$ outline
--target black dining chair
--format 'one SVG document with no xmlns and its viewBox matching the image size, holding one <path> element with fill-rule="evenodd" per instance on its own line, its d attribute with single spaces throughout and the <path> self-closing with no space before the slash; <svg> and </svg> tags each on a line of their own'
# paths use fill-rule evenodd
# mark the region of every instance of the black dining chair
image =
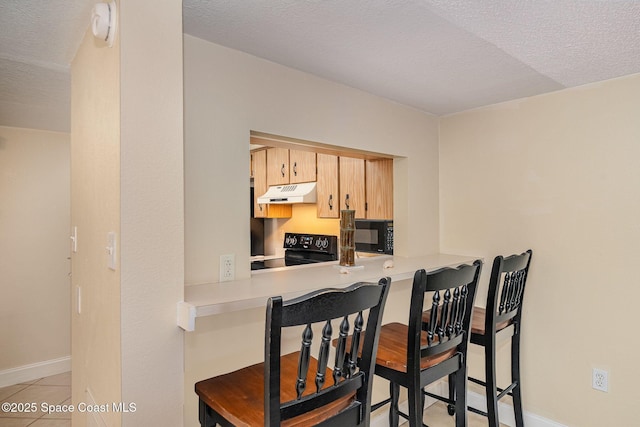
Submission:
<svg viewBox="0 0 640 427">
<path fill-rule="evenodd" d="M 491 427 L 499 427 L 498 401 L 506 395 L 512 396 L 516 423 L 516 427 L 524 427 L 522 404 L 520 365 L 520 345 L 522 325 L 522 311 L 525 287 L 532 257 L 532 249 L 520 254 L 506 257 L 498 256 L 494 259 L 487 296 L 486 309 L 481 307 L 474 307 L 471 332 L 471 343 L 484 347 L 485 359 L 485 381 L 470 377 L 469 380 L 484 387 L 487 403 L 487 413 L 471 406 L 469 410 L 487 417 Z M 511 337 L 511 384 L 503 388 L 498 387 L 496 383 L 496 342 L 504 337 Z"/>
<path fill-rule="evenodd" d="M 389 426 L 398 427 L 400 416 L 409 420 L 410 427 L 422 426 L 424 402 L 426 394 L 456 407 L 456 427 L 467 426 L 466 407 L 466 393 L 467 373 L 466 356 L 469 339 L 470 320 L 482 264 L 478 259 L 471 265 L 462 265 L 455 268 L 445 268 L 430 272 L 419 270 L 414 275 L 409 314 L 408 324 L 392 323 L 384 325 L 381 329 L 375 369 L 375 374 L 390 381 L 390 398 L 372 406 L 374 410 L 390 402 Z M 447 376 L 455 391 L 452 397 L 433 395 L 423 389 L 428 385 Z M 407 389 L 409 414 L 400 412 L 398 405 L 401 386 Z M 428 313 L 427 321 L 422 320 L 425 309 Z"/>
<path fill-rule="evenodd" d="M 271 297 L 267 303 L 264 362 L 195 383 L 195 391 L 199 397 L 199 419 L 202 427 L 221 426 L 336 426 L 369 426 L 374 365 L 382 315 L 389 289 L 390 278 L 383 278 L 377 283 L 356 283 L 344 289 L 324 289 L 285 302 L 281 297 Z M 282 329 L 297 327 L 301 332 L 300 351 L 283 355 L 281 349 Z M 328 367 L 330 345 L 335 328 L 338 344 L 332 368 Z M 319 341 L 317 358 L 311 356 L 315 328 Z M 348 334 L 365 338 L 352 341 L 352 346 L 347 347 Z M 363 355 L 359 360 L 355 357 L 359 352 Z"/>
</svg>

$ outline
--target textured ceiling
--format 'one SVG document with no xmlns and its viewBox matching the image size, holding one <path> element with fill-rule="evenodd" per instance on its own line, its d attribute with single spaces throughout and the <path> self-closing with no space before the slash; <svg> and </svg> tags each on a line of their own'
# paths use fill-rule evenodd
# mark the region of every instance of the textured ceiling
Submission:
<svg viewBox="0 0 640 427">
<path fill-rule="evenodd" d="M 185 33 L 363 90 L 438 115 L 445 114 L 640 72 L 640 1 L 596 0 L 321 0 L 183 0 Z M 0 125 L 69 131 L 69 65 L 88 26 L 93 0 L 1 0 L 0 6 Z"/>
<path fill-rule="evenodd" d="M 305 1 L 221 0 L 213 2 L 204 0 L 184 0 L 184 27 L 186 33 L 361 89 L 436 114 L 446 114 L 494 103 L 633 73 L 640 72 L 640 1 L 531 0 L 527 1 L 487 0 L 342 0 Z"/>
<path fill-rule="evenodd" d="M 93 1 L 81 0 L 66 0 L 62 1 L 44 0 L 1 0 L 0 5 L 0 125 L 60 131 L 70 131 L 70 64 L 86 29 L 88 28 Z"/>
</svg>

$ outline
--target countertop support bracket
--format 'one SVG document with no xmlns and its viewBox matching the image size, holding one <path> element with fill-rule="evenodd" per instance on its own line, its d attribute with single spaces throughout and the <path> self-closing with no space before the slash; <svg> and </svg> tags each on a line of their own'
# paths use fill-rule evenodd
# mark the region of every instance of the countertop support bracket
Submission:
<svg viewBox="0 0 640 427">
<path fill-rule="evenodd" d="M 186 302 L 182 301 L 177 304 L 177 322 L 179 327 L 186 331 L 195 331 L 195 321 L 197 312 L 197 308 L 193 305 Z"/>
</svg>

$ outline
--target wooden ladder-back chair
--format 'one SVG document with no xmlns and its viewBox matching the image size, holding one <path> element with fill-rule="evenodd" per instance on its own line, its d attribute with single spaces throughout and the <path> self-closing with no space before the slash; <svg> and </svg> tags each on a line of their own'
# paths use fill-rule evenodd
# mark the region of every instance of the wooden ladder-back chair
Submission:
<svg viewBox="0 0 640 427">
<path fill-rule="evenodd" d="M 389 426 L 398 427 L 400 415 L 407 419 L 411 427 L 422 426 L 423 411 L 425 394 L 444 401 L 460 409 L 456 414 L 456 427 L 467 426 L 466 409 L 466 384 L 467 380 L 466 355 L 468 345 L 471 314 L 476 293 L 482 262 L 478 260 L 471 265 L 462 265 L 455 268 L 445 268 L 430 272 L 419 270 L 414 274 L 408 324 L 390 323 L 381 328 L 375 371 L 376 374 L 390 381 L 390 398 L 373 406 L 374 410 L 390 402 Z M 423 391 L 427 385 L 447 376 L 454 382 L 457 399 L 453 400 L 440 396 L 434 396 Z M 409 414 L 400 413 L 398 406 L 400 385 L 408 390 Z M 423 324 L 423 313 L 427 308 L 430 312 L 427 319 Z"/>
<path fill-rule="evenodd" d="M 264 362 L 196 383 L 195 390 L 199 397 L 199 417 L 201 426 L 210 427 L 219 424 L 223 426 L 338 426 L 369 426 L 374 365 L 383 309 L 388 295 L 390 278 L 383 278 L 377 283 L 356 283 L 344 289 L 324 289 L 287 301 L 279 297 L 271 297 L 267 303 Z M 301 348 L 298 352 L 281 355 L 282 328 L 297 327 L 302 330 Z M 329 350 L 334 328 L 334 319 L 340 345 L 335 354 L 333 369 L 329 368 Z M 318 358 L 310 356 L 314 335 L 312 325 L 321 328 Z M 348 334 L 363 335 L 362 347 L 347 348 L 346 342 Z M 359 352 L 366 355 L 358 360 L 350 355 Z"/>
<path fill-rule="evenodd" d="M 506 395 L 512 395 L 515 417 L 517 427 L 524 427 L 523 416 L 520 371 L 520 343 L 522 319 L 522 310 L 525 287 L 532 256 L 532 249 L 520 254 L 507 257 L 497 256 L 494 260 L 489 285 L 486 305 L 486 309 L 479 307 L 475 307 L 472 321 L 471 338 L 471 343 L 484 347 L 485 353 L 485 381 L 470 377 L 469 380 L 484 387 L 487 401 L 487 412 L 470 407 L 469 410 L 488 417 L 489 425 L 493 427 L 499 427 L 498 401 Z M 509 336 L 511 340 L 511 384 L 504 388 L 497 387 L 496 380 L 496 340 Z"/>
</svg>

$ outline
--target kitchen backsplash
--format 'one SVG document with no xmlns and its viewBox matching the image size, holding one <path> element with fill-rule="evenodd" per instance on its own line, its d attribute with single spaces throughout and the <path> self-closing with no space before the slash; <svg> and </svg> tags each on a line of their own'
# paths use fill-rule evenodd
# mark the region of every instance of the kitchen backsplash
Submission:
<svg viewBox="0 0 640 427">
<path fill-rule="evenodd" d="M 265 255 L 284 255 L 283 245 L 285 232 L 334 235 L 339 236 L 340 227 L 339 223 L 339 219 L 332 219 L 318 218 L 316 204 L 293 204 L 292 218 L 272 219 L 265 219 Z"/>
</svg>

